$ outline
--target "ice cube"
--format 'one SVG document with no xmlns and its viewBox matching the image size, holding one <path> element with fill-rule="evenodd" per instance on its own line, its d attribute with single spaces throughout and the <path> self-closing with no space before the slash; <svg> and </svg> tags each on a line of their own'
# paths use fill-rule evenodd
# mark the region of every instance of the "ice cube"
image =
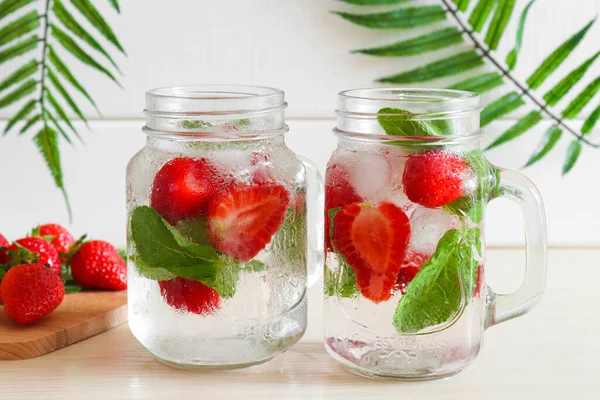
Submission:
<svg viewBox="0 0 600 400">
<path fill-rule="evenodd" d="M 434 253 L 438 242 L 443 235 L 449 230 L 458 227 L 460 223 L 457 217 L 441 209 L 431 209 L 422 207 L 418 207 L 413 213 L 410 218 L 411 232 L 411 236 L 409 244 L 409 248 L 412 252 L 430 256 Z"/>
</svg>

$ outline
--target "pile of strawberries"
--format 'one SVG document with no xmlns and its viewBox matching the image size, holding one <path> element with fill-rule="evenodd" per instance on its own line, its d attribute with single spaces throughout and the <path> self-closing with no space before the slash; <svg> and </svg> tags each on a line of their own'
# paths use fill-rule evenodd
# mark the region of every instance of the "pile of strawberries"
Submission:
<svg viewBox="0 0 600 400">
<path fill-rule="evenodd" d="M 283 220 L 291 198 L 286 188 L 276 182 L 276 172 L 270 163 L 267 155 L 254 152 L 247 182 L 240 182 L 228 174 L 224 174 L 212 161 L 206 158 L 195 159 L 186 157 L 175 158 L 163 165 L 154 178 L 150 200 L 151 207 L 173 226 L 177 227 L 180 222 L 195 222 L 206 232 L 196 232 L 195 236 L 206 237 L 206 243 L 198 243 L 210 246 L 228 256 L 243 262 L 251 261 L 270 241 L 272 237 L 278 230 Z M 177 277 L 170 280 L 159 281 L 161 293 L 169 305 L 174 308 L 198 314 L 205 314 L 219 308 L 221 298 L 215 290 L 197 281 Z"/>
<path fill-rule="evenodd" d="M 85 241 L 85 236 L 76 241 L 68 230 L 57 224 L 47 224 L 34 228 L 30 236 L 10 242 L 0 233 L 0 300 L 7 316 L 17 324 L 27 324 L 35 322 L 54 311 L 63 300 L 66 292 L 75 292 L 84 288 L 110 290 L 122 290 L 127 288 L 127 277 L 126 264 L 116 248 L 107 242 L 99 240 Z"/>
<path fill-rule="evenodd" d="M 343 255 L 346 262 L 355 271 L 357 284 L 363 296 L 377 303 L 390 299 L 395 288 L 403 292 L 422 266 L 432 256 L 411 252 L 409 248 L 411 228 L 405 207 L 388 201 L 384 195 L 382 201 L 377 204 L 370 204 L 369 199 L 361 197 L 351 183 L 350 172 L 345 164 L 332 163 L 327 167 L 325 210 L 326 208 L 325 246 L 327 251 L 333 251 L 333 247 Z M 409 156 L 404 166 L 396 166 L 397 170 L 403 167 L 402 183 L 409 207 L 411 203 L 427 208 L 439 208 L 469 194 L 464 186 L 465 177 L 470 171 L 466 159 L 456 154 L 445 151 L 433 150 Z M 343 208 L 335 215 L 333 235 L 330 239 L 330 221 L 326 211 L 335 208 Z M 393 184 L 395 182 L 387 182 L 384 186 Z"/>
</svg>

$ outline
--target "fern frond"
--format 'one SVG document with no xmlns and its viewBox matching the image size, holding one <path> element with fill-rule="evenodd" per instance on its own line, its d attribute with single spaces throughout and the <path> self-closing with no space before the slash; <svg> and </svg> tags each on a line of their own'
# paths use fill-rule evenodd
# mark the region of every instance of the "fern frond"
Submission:
<svg viewBox="0 0 600 400">
<path fill-rule="evenodd" d="M 355 50 L 353 53 L 359 53 L 376 56 L 397 57 L 401 56 L 416 55 L 448 47 L 455 44 L 463 43 L 462 34 L 456 27 L 448 27 L 414 38 L 375 48 Z"/>
<path fill-rule="evenodd" d="M 491 90 L 497 87 L 502 85 L 504 83 L 503 79 L 501 75 L 495 72 L 491 72 L 478 75 L 460 82 L 449 87 L 449 89 L 469 91 L 479 93 L 483 93 Z"/>
<path fill-rule="evenodd" d="M 120 13 L 120 7 L 118 1 L 119 0 L 110 0 L 110 3 L 115 10 L 119 13 Z"/>
<path fill-rule="evenodd" d="M 15 124 L 19 121 L 24 119 L 35 110 L 36 100 L 31 99 L 8 121 L 6 125 L 4 130 L 3 135 L 6 135 Z"/>
<path fill-rule="evenodd" d="M 562 135 L 562 130 L 557 125 L 553 125 L 551 128 L 546 131 L 540 142 L 526 163 L 524 167 L 530 166 L 540 160 L 553 149 L 558 142 Z"/>
<path fill-rule="evenodd" d="M 510 128 L 493 141 L 487 148 L 486 150 L 488 150 L 515 139 L 530 129 L 542 120 L 542 116 L 541 112 L 537 111 L 531 111 L 526 115 L 521 118 Z"/>
<path fill-rule="evenodd" d="M 578 159 L 580 155 L 582 149 L 582 145 L 579 140 L 575 139 L 570 144 L 567 150 L 567 153 L 563 167 L 562 174 L 564 175 L 571 171 Z"/>
<path fill-rule="evenodd" d="M 5 0 L 0 3 L 0 20 L 18 10 L 26 6 L 36 0 Z"/>
<path fill-rule="evenodd" d="M 584 27 L 564 42 L 549 56 L 541 64 L 531 75 L 526 81 L 530 88 L 534 89 L 539 87 L 565 60 L 578 45 L 584 37 L 595 21 L 597 19 L 593 19 Z"/>
<path fill-rule="evenodd" d="M 334 12 L 334 13 L 351 22 L 358 25 L 370 28 L 379 29 L 407 29 L 422 26 L 429 25 L 446 19 L 445 11 L 441 6 L 424 6 L 408 8 L 402 8 L 388 12 L 365 14 L 356 14 L 344 12 Z"/>
<path fill-rule="evenodd" d="M 509 21 L 512 15 L 515 3 L 515 0 L 498 0 L 499 2 L 485 37 L 485 42 L 489 47 L 489 49 L 495 50 L 497 47 Z"/>
<path fill-rule="evenodd" d="M 582 135 L 586 135 L 592 132 L 593 129 L 596 124 L 596 123 L 600 117 L 600 105 L 594 109 L 594 110 L 588 117 L 584 122 L 583 126 L 581 130 Z"/>
<path fill-rule="evenodd" d="M 35 80 L 29 79 L 20 86 L 13 91 L 1 98 L 0 99 L 0 108 L 3 108 L 17 101 L 34 92 L 37 84 Z"/>
<path fill-rule="evenodd" d="M 40 25 L 38 12 L 34 10 L 13 21 L 0 29 L 0 47 L 27 34 L 37 29 Z"/>
<path fill-rule="evenodd" d="M 50 45 L 48 51 L 48 56 L 51 63 L 63 77 L 87 99 L 94 107 L 98 112 L 98 109 L 94 101 L 88 93 L 79 82 L 73 75 L 70 70 L 57 54 Z"/>
<path fill-rule="evenodd" d="M 519 21 L 516 38 L 515 46 L 508 54 L 505 61 L 510 71 L 516 66 L 517 58 L 519 52 L 522 44 L 522 39 L 524 31 L 526 21 L 529 11 L 535 0 L 531 0 L 526 6 L 521 15 Z"/>
<path fill-rule="evenodd" d="M 558 103 L 570 90 L 577 82 L 579 82 L 589 68 L 600 55 L 600 52 L 597 53 L 584 62 L 584 63 L 571 72 L 543 96 L 543 97 L 547 104 L 552 106 Z"/>
<path fill-rule="evenodd" d="M 562 112 L 562 116 L 567 119 L 572 119 L 578 116 L 580 112 L 592 99 L 600 89 L 600 76 L 592 82 L 574 99 L 571 102 Z"/>
<path fill-rule="evenodd" d="M 470 50 L 456 55 L 445 58 L 415 69 L 398 74 L 378 79 L 377 82 L 382 82 L 400 84 L 404 84 L 427 81 L 448 76 L 456 75 L 468 70 L 476 68 L 484 65 L 482 58 L 474 51 Z"/>
<path fill-rule="evenodd" d="M 524 105 L 525 103 L 521 96 L 517 93 L 513 91 L 501 97 L 484 107 L 481 113 L 480 119 L 480 123 L 482 127 L 499 118 L 506 115 Z"/>
<path fill-rule="evenodd" d="M 498 2 L 498 0 L 480 0 L 475 7 L 472 12 L 468 20 L 469 24 L 473 27 L 473 30 L 477 32 L 481 32 L 487 21 L 492 13 Z"/>
<path fill-rule="evenodd" d="M 125 54 L 125 51 L 116 36 L 109 24 L 105 20 L 103 17 L 89 0 L 71 0 L 71 2 L 78 10 L 103 36 L 123 53 Z"/>
<path fill-rule="evenodd" d="M 29 77 L 34 74 L 37 70 L 39 65 L 35 60 L 31 60 L 31 61 L 25 64 L 8 76 L 7 78 L 0 82 L 0 92 L 17 83 Z"/>
<path fill-rule="evenodd" d="M 38 35 L 34 35 L 10 47 L 0 51 L 0 64 L 10 60 L 16 57 L 24 54 L 35 49 L 39 41 Z"/>
</svg>

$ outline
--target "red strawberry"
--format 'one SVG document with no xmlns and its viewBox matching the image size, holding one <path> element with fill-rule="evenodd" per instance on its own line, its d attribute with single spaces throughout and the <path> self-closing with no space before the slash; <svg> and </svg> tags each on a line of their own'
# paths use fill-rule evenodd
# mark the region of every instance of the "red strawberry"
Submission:
<svg viewBox="0 0 600 400">
<path fill-rule="evenodd" d="M 351 185 L 349 181 L 349 174 L 346 168 L 341 164 L 331 164 L 327 167 L 325 179 L 325 230 L 324 234 L 325 238 L 325 250 L 329 252 L 333 251 L 330 238 L 330 219 L 328 213 L 329 210 L 347 205 L 352 203 L 361 202 L 362 200 Z"/>
<path fill-rule="evenodd" d="M 428 255 L 411 250 L 409 246 L 399 272 L 397 278 L 396 284 L 401 293 L 405 294 L 408 285 L 423 266 L 431 257 L 431 254 Z"/>
<path fill-rule="evenodd" d="M 19 324 L 28 324 L 36 321 L 49 314 L 57 308 L 64 298 L 65 291 L 63 281 L 51 269 L 44 265 L 38 264 L 24 264 L 11 268 L 5 275 L 0 286 L 0 297 L 3 301 L 4 311 L 11 320 Z"/>
<path fill-rule="evenodd" d="M 334 221 L 333 243 L 356 273 L 357 283 L 363 296 L 377 303 L 388 300 L 391 296 L 408 244 L 410 236 L 410 226 L 408 217 L 400 208 L 391 203 L 383 202 L 376 207 L 366 204 L 354 203 L 346 206 L 337 214 Z"/>
<path fill-rule="evenodd" d="M 9 263 L 17 265 L 35 262 L 35 263 L 48 265 L 56 274 L 60 275 L 61 269 L 59 253 L 52 245 L 41 238 L 37 237 L 27 237 L 18 240 L 14 243 L 6 248 L 0 256 L 0 263 Z M 29 251 L 22 257 L 17 253 L 22 253 L 17 244 Z"/>
<path fill-rule="evenodd" d="M 250 260 L 260 252 L 270 242 L 271 238 L 277 231 L 283 220 L 289 201 L 289 194 L 282 185 L 254 185 L 252 186 L 239 186 L 223 194 L 215 196 L 210 203 L 208 213 L 208 229 L 211 240 L 215 248 L 228 255 L 245 262 Z"/>
<path fill-rule="evenodd" d="M 207 159 L 175 158 L 164 165 L 158 172 L 154 179 L 151 196 L 151 206 L 169 222 L 174 225 L 179 221 L 206 213 L 210 199 L 218 192 L 224 190 L 225 181 L 219 174 L 217 168 L 210 163 Z"/>
<path fill-rule="evenodd" d="M 0 235 L 0 247 L 8 247 L 10 244 L 6 238 L 1 234 Z"/>
<path fill-rule="evenodd" d="M 410 156 L 406 164 L 403 176 L 406 196 L 413 202 L 431 208 L 441 207 L 465 195 L 463 184 L 469 168 L 465 159 L 451 153 L 437 150 L 435 151 L 428 151 Z"/>
<path fill-rule="evenodd" d="M 160 290 L 161 294 L 166 300 L 169 305 L 174 308 L 196 314 L 210 314 L 221 307 L 221 300 L 217 291 L 197 281 L 177 277 L 173 279 L 165 281 L 159 281 Z"/>
<path fill-rule="evenodd" d="M 67 254 L 75 242 L 75 240 L 69 231 L 65 228 L 60 225 L 56 224 L 47 224 L 39 226 L 39 236 L 52 236 L 51 244 L 55 247 L 58 252 Z M 65 261 L 63 258 L 61 261 Z"/>
<path fill-rule="evenodd" d="M 484 284 L 484 269 L 483 265 L 479 265 L 478 267 L 478 271 L 475 286 L 474 292 L 472 298 L 477 298 L 481 292 L 482 288 Z"/>
<path fill-rule="evenodd" d="M 127 270 L 126 265 L 115 248 L 110 243 L 99 240 L 94 240 L 85 243 L 76 251 L 70 261 L 71 270 L 73 278 L 76 282 L 85 287 L 112 290 L 123 290 L 127 288 Z"/>
</svg>

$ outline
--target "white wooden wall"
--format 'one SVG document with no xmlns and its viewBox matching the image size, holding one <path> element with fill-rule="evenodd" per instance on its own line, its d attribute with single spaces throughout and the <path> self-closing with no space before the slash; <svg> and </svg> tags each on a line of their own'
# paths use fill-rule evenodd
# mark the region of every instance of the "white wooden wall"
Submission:
<svg viewBox="0 0 600 400">
<path fill-rule="evenodd" d="M 328 12 L 333 9 L 351 9 L 338 1 L 304 0 L 189 0 L 158 1 L 122 0 L 122 13 L 120 17 L 108 7 L 108 1 L 95 2 L 112 23 L 128 53 L 128 57 L 115 56 L 125 75 L 119 78 L 124 88 L 120 89 L 95 72 L 75 66 L 74 71 L 95 99 L 103 114 L 100 118 L 89 106 L 84 109 L 91 120 L 92 133 L 83 131 L 86 145 L 62 146 L 65 175 L 75 214 L 74 232 L 123 243 L 125 230 L 124 173 L 126 162 L 145 142 L 140 129 L 143 124 L 144 91 L 157 86 L 209 83 L 233 83 L 275 86 L 285 90 L 289 105 L 287 116 L 291 130 L 287 141 L 293 150 L 312 159 L 322 168 L 336 143 L 331 131 L 337 91 L 348 88 L 371 86 L 374 78 L 409 69 L 419 62 L 421 58 L 383 59 L 349 54 L 349 50 L 391 42 L 408 36 L 404 31 L 376 31 L 355 26 Z M 600 245 L 600 189 L 599 185 L 600 151 L 585 149 L 575 169 L 565 179 L 559 176 L 568 139 L 566 135 L 546 161 L 524 171 L 539 186 L 546 203 L 552 245 Z M 47 221 L 67 222 L 61 195 L 55 189 L 30 139 L 13 135 L 0 139 L 0 231 L 14 238 L 21 235 L 34 224 Z M 600 13 L 600 0 L 538 0 L 531 11 L 516 74 L 524 79 L 555 46 Z M 523 237 L 515 207 L 500 201 L 489 208 L 488 242 L 497 245 L 519 244 Z M 545 121 L 521 138 L 488 154 L 491 161 L 503 167 L 520 168 L 549 124 Z M 589 33 L 584 43 L 543 87 L 541 93 L 598 49 L 600 21 Z M 518 114 L 489 126 L 486 142 L 512 124 Z M 14 107 L 0 111 L 0 130 L 14 111 Z M 502 56 L 514 44 L 511 32 L 500 50 Z M 599 61 L 588 73 L 587 83 L 600 74 Z M 0 79 L 12 70 L 15 63 L 1 65 Z M 600 94 L 582 114 L 583 119 L 600 101 Z M 445 78 L 428 86 L 445 86 L 451 81 Z M 572 92 L 577 94 L 584 85 L 580 83 Z M 445 50 L 427 57 L 440 58 Z M 440 0 L 416 0 L 435 4 Z M 517 7 L 521 9 L 527 1 L 520 0 Z M 573 122 L 578 127 L 583 120 Z"/>
</svg>

